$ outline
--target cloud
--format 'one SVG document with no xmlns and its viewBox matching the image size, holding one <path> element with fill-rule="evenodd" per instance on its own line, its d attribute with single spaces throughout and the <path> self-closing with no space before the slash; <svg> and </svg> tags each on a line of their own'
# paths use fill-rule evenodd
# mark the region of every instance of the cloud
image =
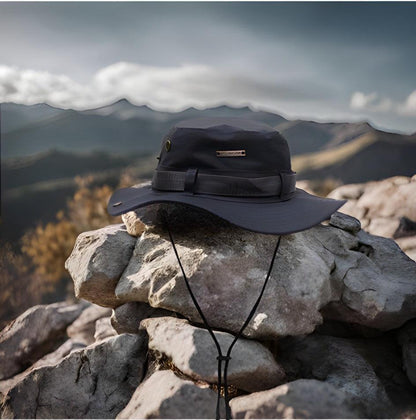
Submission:
<svg viewBox="0 0 416 420">
<path fill-rule="evenodd" d="M 79 84 L 65 75 L 58 75 L 42 71 L 29 70 L 6 66 L 0 66 L 0 102 L 12 102 L 28 104 L 44 102 L 57 106 L 67 108 L 84 109 L 103 105 L 120 98 L 125 97 L 137 104 L 147 104 L 156 109 L 175 111 L 191 106 L 204 107 L 227 103 L 236 106 L 250 104 L 256 106 L 276 107 L 283 103 L 301 101 L 305 102 L 320 99 L 329 94 L 316 86 L 300 86 L 296 83 L 277 83 L 271 80 L 259 80 L 241 73 L 231 73 L 205 65 L 186 64 L 173 67 L 146 66 L 127 62 L 119 62 L 99 70 L 88 84 Z"/>
<path fill-rule="evenodd" d="M 388 112 L 404 116 L 416 116 L 416 89 L 407 98 L 404 102 L 398 102 L 388 98 L 382 98 L 375 92 L 367 94 L 360 92 L 354 92 L 351 97 L 350 104 L 350 108 L 357 111 L 366 111 L 382 113 L 386 113 Z"/>
</svg>

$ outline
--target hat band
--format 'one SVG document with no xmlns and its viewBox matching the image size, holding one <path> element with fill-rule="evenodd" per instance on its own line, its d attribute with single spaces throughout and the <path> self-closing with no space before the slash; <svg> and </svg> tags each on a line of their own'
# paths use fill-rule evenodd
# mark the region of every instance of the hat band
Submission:
<svg viewBox="0 0 416 420">
<path fill-rule="evenodd" d="M 296 190 L 296 172 L 289 173 L 283 172 L 277 175 L 253 178 L 201 173 L 196 169 L 192 168 L 185 171 L 165 171 L 155 170 L 152 181 L 152 188 L 158 190 L 183 192 L 185 191 L 193 193 L 243 197 L 262 197 L 277 196 L 283 200 L 290 199 Z"/>
</svg>

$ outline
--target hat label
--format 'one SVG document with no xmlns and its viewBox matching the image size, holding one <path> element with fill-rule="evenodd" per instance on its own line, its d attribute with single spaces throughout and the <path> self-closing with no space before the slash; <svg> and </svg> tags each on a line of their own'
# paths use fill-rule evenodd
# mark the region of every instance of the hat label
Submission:
<svg viewBox="0 0 416 420">
<path fill-rule="evenodd" d="M 233 157 L 246 156 L 246 151 L 244 150 L 217 150 L 216 152 L 216 156 L 219 157 Z"/>
</svg>

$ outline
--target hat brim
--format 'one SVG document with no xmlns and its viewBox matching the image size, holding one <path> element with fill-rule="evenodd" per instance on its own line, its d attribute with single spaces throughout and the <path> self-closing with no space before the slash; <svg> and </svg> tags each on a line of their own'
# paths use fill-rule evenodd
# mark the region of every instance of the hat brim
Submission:
<svg viewBox="0 0 416 420">
<path fill-rule="evenodd" d="M 139 188 L 131 187 L 117 190 L 110 199 L 108 205 L 108 212 L 114 216 L 156 203 L 172 202 L 185 204 L 206 210 L 242 228 L 260 233 L 280 235 L 294 233 L 308 229 L 327 219 L 347 201 L 345 200 L 335 200 L 312 195 L 300 189 L 296 189 L 294 196 L 290 200 L 282 201 L 274 197 L 252 198 L 207 195 L 184 192 L 176 192 L 160 191 L 152 189 L 150 184 Z"/>
</svg>

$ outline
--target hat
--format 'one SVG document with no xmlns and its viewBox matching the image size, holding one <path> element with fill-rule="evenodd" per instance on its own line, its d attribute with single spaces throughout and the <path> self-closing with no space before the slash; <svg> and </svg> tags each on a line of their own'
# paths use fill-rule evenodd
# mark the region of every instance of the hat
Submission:
<svg viewBox="0 0 416 420">
<path fill-rule="evenodd" d="M 329 218 L 345 201 L 318 197 L 296 187 L 296 175 L 291 168 L 290 152 L 287 142 L 281 134 L 273 128 L 261 122 L 237 118 L 198 118 L 179 122 L 171 128 L 162 141 L 161 150 L 151 184 L 140 188 L 130 187 L 117 190 L 109 200 L 108 210 L 111 215 L 119 215 L 155 203 L 171 202 L 180 203 L 204 209 L 242 228 L 261 233 L 282 235 L 305 230 Z"/>
</svg>

